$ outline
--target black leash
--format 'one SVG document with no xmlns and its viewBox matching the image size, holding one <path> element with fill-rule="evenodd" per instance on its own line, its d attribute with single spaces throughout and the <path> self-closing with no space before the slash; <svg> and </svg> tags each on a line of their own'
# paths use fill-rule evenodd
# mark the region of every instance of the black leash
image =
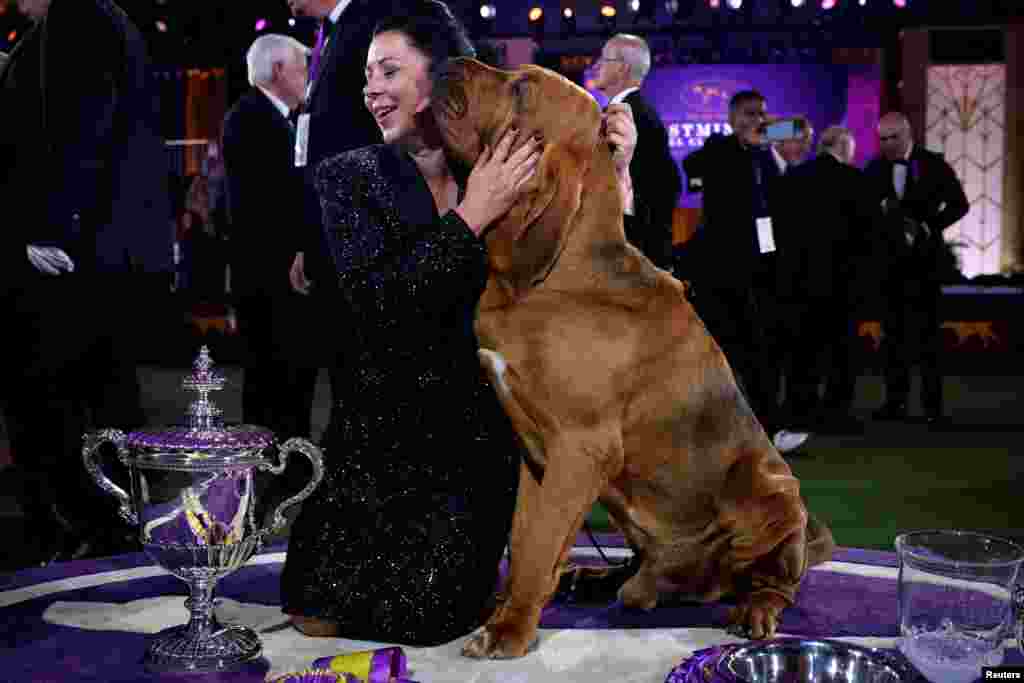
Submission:
<svg viewBox="0 0 1024 683">
<path fill-rule="evenodd" d="M 600 556 L 609 566 L 626 566 L 630 563 L 629 559 L 619 562 L 614 562 L 607 557 L 603 549 L 596 539 L 586 519 L 584 519 L 583 526 L 586 532 Z"/>
</svg>

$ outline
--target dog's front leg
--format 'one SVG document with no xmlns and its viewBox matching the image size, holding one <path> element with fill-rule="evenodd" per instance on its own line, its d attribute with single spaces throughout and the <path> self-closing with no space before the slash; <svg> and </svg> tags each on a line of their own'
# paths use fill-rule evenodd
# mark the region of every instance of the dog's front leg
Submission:
<svg viewBox="0 0 1024 683">
<path fill-rule="evenodd" d="M 546 464 L 543 482 L 537 482 L 523 465 L 512 530 L 510 568 L 503 604 L 480 633 L 473 636 L 463 648 L 463 655 L 478 658 L 512 658 L 524 656 L 535 641 L 542 610 L 556 588 L 561 565 L 566 561 L 584 517 L 603 488 L 606 478 L 606 454 L 609 448 L 617 448 L 621 453 L 621 446 L 602 445 L 599 450 L 593 446 L 594 434 L 590 432 L 576 436 L 561 435 L 545 448 Z"/>
</svg>

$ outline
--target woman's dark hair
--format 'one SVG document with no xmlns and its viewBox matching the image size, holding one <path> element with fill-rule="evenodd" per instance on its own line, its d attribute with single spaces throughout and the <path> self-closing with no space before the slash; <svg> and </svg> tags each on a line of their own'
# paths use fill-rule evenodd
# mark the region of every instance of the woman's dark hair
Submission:
<svg viewBox="0 0 1024 683">
<path fill-rule="evenodd" d="M 392 16 L 378 23 L 373 33 L 374 37 L 382 33 L 393 31 L 404 34 L 413 46 L 425 54 L 431 61 L 431 76 L 435 75 L 448 59 L 459 57 L 476 57 L 476 52 L 465 28 L 452 13 L 448 6 L 440 0 L 418 0 L 409 4 L 406 13 Z"/>
</svg>

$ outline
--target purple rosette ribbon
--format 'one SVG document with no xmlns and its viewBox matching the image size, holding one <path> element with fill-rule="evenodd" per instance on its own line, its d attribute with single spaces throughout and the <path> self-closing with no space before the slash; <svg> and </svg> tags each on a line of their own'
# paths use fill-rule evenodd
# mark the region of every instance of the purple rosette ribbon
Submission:
<svg viewBox="0 0 1024 683">
<path fill-rule="evenodd" d="M 408 671 L 407 658 L 402 648 L 393 646 L 384 648 L 342 654 L 320 658 L 314 661 L 313 668 L 327 670 L 350 676 L 352 682 L 365 683 L 416 683 L 405 677 Z"/>
</svg>

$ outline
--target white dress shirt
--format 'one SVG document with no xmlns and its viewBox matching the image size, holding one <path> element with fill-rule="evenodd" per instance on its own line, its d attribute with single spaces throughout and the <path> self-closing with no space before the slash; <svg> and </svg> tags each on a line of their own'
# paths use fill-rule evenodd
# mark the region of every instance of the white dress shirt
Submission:
<svg viewBox="0 0 1024 683">
<path fill-rule="evenodd" d="M 894 188 L 898 197 L 902 199 L 905 192 L 908 170 L 909 166 L 901 164 L 893 164 L 893 180 Z M 904 158 L 908 163 L 913 150 L 913 143 L 908 148 Z"/>
<path fill-rule="evenodd" d="M 332 24 L 337 24 L 341 15 L 351 2 L 351 0 L 340 0 L 333 10 L 329 13 L 329 19 Z"/>
<path fill-rule="evenodd" d="M 783 158 L 776 147 L 772 144 L 771 149 L 773 157 L 778 167 L 780 175 L 784 175 L 787 171 L 788 165 L 787 161 Z"/>
<path fill-rule="evenodd" d="M 260 90 L 271 102 L 286 119 L 289 118 L 290 110 L 286 103 L 268 89 L 261 85 L 256 85 Z"/>
<path fill-rule="evenodd" d="M 630 87 L 622 91 L 610 99 L 609 106 L 613 104 L 619 104 L 623 102 L 626 97 L 634 92 L 639 90 L 639 87 Z"/>
</svg>

